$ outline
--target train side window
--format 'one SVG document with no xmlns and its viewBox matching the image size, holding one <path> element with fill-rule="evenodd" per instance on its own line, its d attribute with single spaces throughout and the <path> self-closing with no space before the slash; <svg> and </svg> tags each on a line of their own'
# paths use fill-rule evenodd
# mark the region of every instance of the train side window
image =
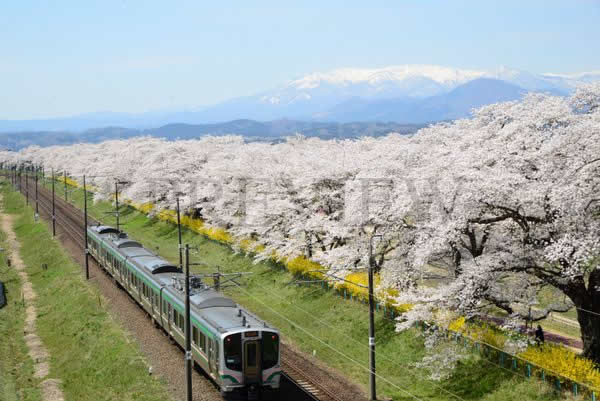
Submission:
<svg viewBox="0 0 600 401">
<path fill-rule="evenodd" d="M 198 329 L 194 326 L 192 326 L 192 342 L 197 345 L 198 345 Z"/>
<path fill-rule="evenodd" d="M 201 333 L 200 334 L 200 348 L 202 351 L 202 352 L 206 353 L 206 338 L 205 334 Z"/>
<path fill-rule="evenodd" d="M 184 331 L 185 321 L 184 315 L 183 314 L 179 314 L 179 323 L 178 325 L 182 332 Z"/>
<path fill-rule="evenodd" d="M 174 320 L 175 325 L 181 329 L 182 329 L 180 323 L 182 316 L 177 310 L 174 310 L 175 314 L 175 322 Z"/>
</svg>

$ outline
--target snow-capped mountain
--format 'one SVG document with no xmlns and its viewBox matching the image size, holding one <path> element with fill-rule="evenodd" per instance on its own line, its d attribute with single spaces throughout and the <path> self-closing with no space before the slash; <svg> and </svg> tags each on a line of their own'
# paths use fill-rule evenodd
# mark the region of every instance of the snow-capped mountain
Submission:
<svg viewBox="0 0 600 401">
<path fill-rule="evenodd" d="M 282 106 L 300 102 L 315 101 L 319 99 L 327 99 L 332 98 L 333 103 L 356 97 L 371 99 L 406 97 L 422 98 L 447 92 L 462 84 L 484 76 L 486 72 L 470 70 L 462 70 L 430 65 L 404 65 L 373 69 L 359 69 L 345 68 L 323 73 L 313 73 L 292 81 L 274 90 L 261 94 L 258 100 L 263 103 Z"/>
<path fill-rule="evenodd" d="M 292 81 L 274 90 L 261 94 L 258 101 L 275 105 L 282 105 L 312 100 L 326 96 L 371 98 L 402 97 L 423 98 L 447 93 L 461 85 L 479 78 L 488 78 L 501 80 L 530 91 L 568 92 L 581 83 L 600 80 L 600 73 L 588 73 L 573 75 L 543 74 L 534 74 L 505 67 L 490 71 L 478 70 L 467 70 L 431 65 L 403 65 L 374 69 L 359 69 L 345 68 L 323 73 L 313 73 Z"/>
<path fill-rule="evenodd" d="M 206 124 L 242 119 L 269 121 L 283 119 L 341 122 L 362 121 L 384 121 L 419 124 L 468 116 L 473 108 L 496 102 L 519 99 L 526 91 L 548 92 L 558 95 L 566 95 L 580 85 L 592 82 L 600 82 L 600 71 L 571 74 L 561 74 L 549 73 L 539 74 L 503 67 L 488 71 L 484 70 L 459 69 L 433 65 L 402 65 L 380 68 L 345 68 L 324 72 L 311 73 L 288 82 L 276 88 L 252 96 L 237 98 L 199 110 L 164 113 L 147 113 L 139 115 L 112 115 L 108 118 L 102 119 L 80 116 L 64 119 L 21 121 L 0 121 L 0 131 L 36 129 L 76 129 L 81 130 L 108 125 L 132 128 L 144 128 L 172 123 Z"/>
<path fill-rule="evenodd" d="M 432 102 L 424 100 L 431 98 L 436 105 L 435 112 L 428 108 L 415 112 L 419 117 L 418 123 L 443 119 L 449 116 L 455 117 L 467 116 L 473 107 L 478 107 L 489 102 L 515 100 L 527 91 L 548 92 L 560 95 L 567 94 L 580 84 L 600 80 L 600 76 L 597 72 L 572 75 L 546 74 L 535 74 L 505 67 L 500 67 L 494 70 L 468 70 L 431 65 L 402 65 L 375 69 L 355 68 L 346 68 L 314 73 L 292 80 L 277 88 L 249 97 L 235 99 L 206 109 L 204 117 L 210 121 L 222 121 L 235 118 L 270 120 L 282 118 L 334 120 L 344 114 L 344 121 L 352 120 L 352 114 L 358 119 L 376 120 L 381 118 L 406 115 L 405 111 Z M 462 86 L 480 79 L 497 80 L 499 84 L 483 83 L 469 86 L 459 93 L 468 100 L 456 100 L 457 93 L 452 94 L 453 104 L 441 98 Z M 393 107 L 405 109 L 390 113 L 371 113 L 359 107 L 363 103 L 368 110 Z M 350 106 L 356 113 L 350 113 L 350 109 L 340 111 L 340 107 Z M 456 106 L 456 101 L 465 108 L 460 110 Z M 452 111 L 442 109 L 445 103 Z M 392 121 L 407 122 L 393 117 Z M 502 84 L 513 86 L 508 88 Z M 507 93 L 514 94 L 507 97 Z"/>
</svg>

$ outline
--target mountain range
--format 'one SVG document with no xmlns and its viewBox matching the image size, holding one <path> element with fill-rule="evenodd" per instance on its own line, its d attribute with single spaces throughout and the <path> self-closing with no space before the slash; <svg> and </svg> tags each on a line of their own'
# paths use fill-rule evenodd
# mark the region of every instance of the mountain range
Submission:
<svg viewBox="0 0 600 401">
<path fill-rule="evenodd" d="M 117 127 L 124 130 L 148 130 L 172 124 L 200 125 L 204 128 L 222 122 L 255 120 L 255 122 L 270 121 L 270 126 L 277 126 L 276 121 L 304 121 L 319 124 L 323 121 L 334 123 L 365 122 L 392 122 L 398 124 L 424 124 L 435 121 L 455 119 L 468 116 L 473 108 L 492 103 L 519 99 L 527 92 L 547 92 L 559 95 L 568 95 L 579 85 L 600 80 L 600 71 L 576 74 L 537 74 L 501 67 L 492 71 L 460 69 L 429 65 L 404 65 L 373 69 L 344 68 L 322 73 L 313 73 L 288 82 L 280 87 L 251 96 L 236 98 L 207 107 L 191 110 L 153 112 L 136 114 L 113 112 L 93 113 L 69 117 L 39 120 L 0 120 L 0 132 L 51 131 L 83 132 L 91 129 L 107 127 Z M 229 129 L 232 125 L 228 123 L 223 127 Z M 242 129 L 239 133 L 243 135 L 248 132 Z"/>
<path fill-rule="evenodd" d="M 281 141 L 287 136 L 292 136 L 299 133 L 307 136 L 331 139 L 357 138 L 363 136 L 377 137 L 393 132 L 406 135 L 415 132 L 424 125 L 372 122 L 337 123 L 285 120 L 262 122 L 251 120 L 235 120 L 230 122 L 211 124 L 168 124 L 157 128 L 143 129 L 108 127 L 91 129 L 80 132 L 56 131 L 28 131 L 6 132 L 0 133 L 0 148 L 17 150 L 34 145 L 42 146 L 65 145 L 76 143 L 95 143 L 115 139 L 125 139 L 140 136 L 150 136 L 164 138 L 169 140 L 184 139 L 191 139 L 209 135 L 243 135 L 248 142 L 263 141 L 271 143 Z"/>
</svg>

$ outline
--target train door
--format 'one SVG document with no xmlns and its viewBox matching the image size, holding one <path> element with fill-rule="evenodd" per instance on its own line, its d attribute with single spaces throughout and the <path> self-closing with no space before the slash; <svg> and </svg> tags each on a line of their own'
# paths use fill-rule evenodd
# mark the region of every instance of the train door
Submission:
<svg viewBox="0 0 600 401">
<path fill-rule="evenodd" d="M 260 350 L 260 343 L 257 341 L 248 341 L 244 343 L 244 359 L 243 363 L 245 384 L 249 384 L 260 383 L 261 379 L 260 358 L 261 353 Z"/>
<path fill-rule="evenodd" d="M 168 332 L 171 333 L 172 329 L 172 322 L 173 318 L 172 313 L 173 315 L 173 309 L 171 304 L 169 302 L 168 307 L 168 314 L 167 318 L 168 324 Z"/>
<path fill-rule="evenodd" d="M 210 373 L 214 376 L 216 375 L 218 370 L 217 368 L 218 364 L 217 365 L 218 352 L 215 341 L 213 338 L 209 338 L 208 341 L 208 351 L 209 369 Z"/>
</svg>

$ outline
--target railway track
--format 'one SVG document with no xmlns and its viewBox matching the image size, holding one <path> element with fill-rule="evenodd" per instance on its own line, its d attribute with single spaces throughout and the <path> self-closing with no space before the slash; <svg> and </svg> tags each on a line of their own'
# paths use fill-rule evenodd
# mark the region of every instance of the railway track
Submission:
<svg viewBox="0 0 600 401">
<path fill-rule="evenodd" d="M 294 365 L 288 356 L 282 353 L 281 361 L 285 372 L 287 371 L 286 375 L 290 378 L 289 373 L 293 374 L 294 378 L 292 380 L 315 400 L 321 400 L 326 398 L 335 401 L 344 401 L 331 391 L 318 380 L 314 377 L 312 377 L 301 369 Z"/>
<path fill-rule="evenodd" d="M 309 369 L 310 363 L 306 360 L 301 360 L 300 356 L 282 344 L 281 359 L 283 370 L 283 381 L 282 390 L 287 387 L 286 400 L 295 401 L 303 401 L 307 400 L 314 401 L 361 401 L 361 395 L 354 394 L 351 398 L 337 394 L 328 381 L 329 377 L 319 379 L 317 374 L 311 374 Z M 84 218 L 83 213 L 79 208 L 55 195 L 54 201 L 55 207 L 55 220 L 57 227 L 62 228 L 60 233 L 65 233 L 81 251 L 85 248 L 84 228 L 83 223 Z M 40 215 L 45 217 L 51 224 L 52 218 L 52 193 L 38 182 L 37 204 L 39 209 Z M 35 189 L 30 180 L 28 187 L 29 204 L 35 208 Z M 21 193 L 26 196 L 25 179 L 21 180 Z M 88 224 L 97 224 L 98 221 L 88 216 Z"/>
</svg>

